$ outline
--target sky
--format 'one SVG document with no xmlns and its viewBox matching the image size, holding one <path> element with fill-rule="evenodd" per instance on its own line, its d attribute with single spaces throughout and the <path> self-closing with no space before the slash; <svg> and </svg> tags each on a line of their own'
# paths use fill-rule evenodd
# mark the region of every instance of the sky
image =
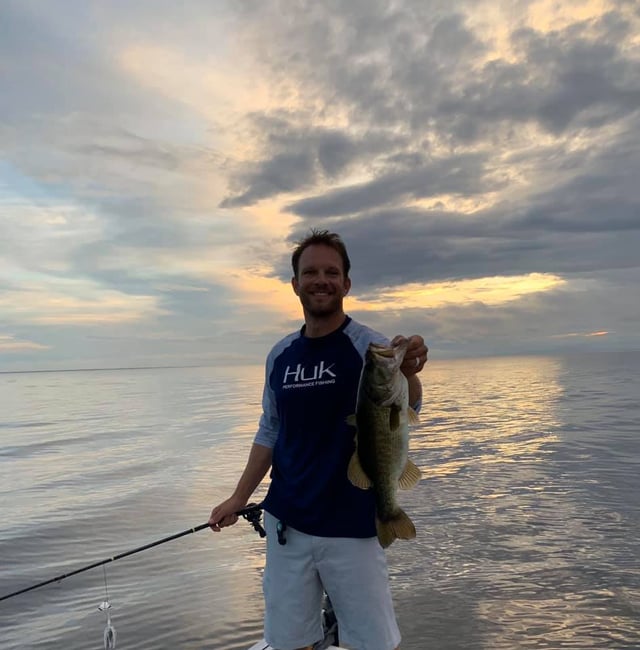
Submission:
<svg viewBox="0 0 640 650">
<path fill-rule="evenodd" d="M 388 335 L 421 333 L 433 359 L 511 354 L 636 350 L 640 348 L 640 9 L 636 0 L 342 0 L 192 0 L 182 3 L 159 0 L 1 0 L 0 5 L 0 371 L 138 366 L 260 364 L 275 341 L 301 326 L 301 308 L 291 288 L 291 248 L 312 228 L 330 229 L 344 237 L 352 262 L 352 289 L 344 308 L 352 317 Z"/>
</svg>

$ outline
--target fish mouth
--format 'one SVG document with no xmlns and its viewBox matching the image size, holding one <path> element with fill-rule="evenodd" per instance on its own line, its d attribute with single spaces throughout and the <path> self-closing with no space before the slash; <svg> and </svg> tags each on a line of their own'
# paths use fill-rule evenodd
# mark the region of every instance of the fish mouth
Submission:
<svg viewBox="0 0 640 650">
<path fill-rule="evenodd" d="M 372 351 L 374 355 L 384 358 L 394 358 L 394 353 L 393 349 L 389 348 L 384 348 L 379 350 L 373 349 Z"/>
<path fill-rule="evenodd" d="M 394 358 L 394 348 L 374 343 L 370 343 L 369 348 L 371 352 L 377 356 L 387 358 Z"/>
<path fill-rule="evenodd" d="M 388 346 L 375 343 L 369 343 L 369 348 L 370 352 L 378 357 L 387 358 L 391 359 L 396 357 L 400 351 L 403 357 L 406 350 L 407 343 L 403 343 L 393 346 Z"/>
<path fill-rule="evenodd" d="M 385 366 L 391 369 L 399 368 L 405 355 L 408 343 L 403 341 L 403 342 L 395 346 L 382 345 L 377 343 L 370 343 L 368 350 L 368 358 L 379 365 Z"/>
</svg>

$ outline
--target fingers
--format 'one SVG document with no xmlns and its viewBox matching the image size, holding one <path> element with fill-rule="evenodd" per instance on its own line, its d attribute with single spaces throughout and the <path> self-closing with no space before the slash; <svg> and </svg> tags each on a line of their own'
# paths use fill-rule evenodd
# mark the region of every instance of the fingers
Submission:
<svg viewBox="0 0 640 650">
<path fill-rule="evenodd" d="M 239 520 L 235 508 L 225 502 L 213 508 L 208 521 L 209 527 L 215 532 L 219 532 L 222 528 L 233 525 Z"/>
<path fill-rule="evenodd" d="M 401 335 L 396 335 L 391 341 L 391 347 L 395 347 L 399 345 L 406 340 L 406 337 L 405 337 Z"/>
<path fill-rule="evenodd" d="M 428 359 L 428 348 L 424 342 L 423 336 L 417 335 L 413 335 L 407 338 L 399 335 L 392 340 L 392 345 L 399 345 L 403 340 L 408 340 L 408 345 L 403 362 L 400 367 L 402 372 L 408 377 L 420 372 L 424 367 Z"/>
<path fill-rule="evenodd" d="M 221 519 L 218 513 L 219 508 L 214 508 L 212 511 L 208 521 L 209 527 L 215 532 L 219 532 L 221 528 L 219 524 Z"/>
<path fill-rule="evenodd" d="M 234 514 L 220 518 L 212 516 L 209 520 L 209 527 L 215 532 L 219 532 L 222 528 L 233 525 L 238 521 L 238 516 Z"/>
</svg>

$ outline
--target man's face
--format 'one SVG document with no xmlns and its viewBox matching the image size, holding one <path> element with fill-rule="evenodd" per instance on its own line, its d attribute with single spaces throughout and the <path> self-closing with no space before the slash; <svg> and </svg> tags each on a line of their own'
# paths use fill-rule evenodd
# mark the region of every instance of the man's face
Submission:
<svg viewBox="0 0 640 650">
<path fill-rule="evenodd" d="M 331 247 L 323 245 L 310 245 L 303 252 L 299 260 L 298 277 L 292 278 L 292 285 L 301 302 L 306 313 L 312 316 L 326 316 L 342 311 L 343 298 L 349 291 L 351 284 L 350 280 L 344 276 L 342 259 L 339 253 Z"/>
</svg>

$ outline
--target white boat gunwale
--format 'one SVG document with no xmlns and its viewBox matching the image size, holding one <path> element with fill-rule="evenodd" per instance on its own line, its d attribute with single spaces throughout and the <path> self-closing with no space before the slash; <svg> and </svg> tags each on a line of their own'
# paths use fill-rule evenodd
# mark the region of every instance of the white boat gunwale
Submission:
<svg viewBox="0 0 640 650">
<path fill-rule="evenodd" d="M 251 646 L 248 650 L 276 650 L 268 644 L 263 638 L 262 641 L 258 641 L 256 644 Z M 325 646 L 325 650 L 345 650 L 336 645 L 329 645 Z"/>
</svg>

